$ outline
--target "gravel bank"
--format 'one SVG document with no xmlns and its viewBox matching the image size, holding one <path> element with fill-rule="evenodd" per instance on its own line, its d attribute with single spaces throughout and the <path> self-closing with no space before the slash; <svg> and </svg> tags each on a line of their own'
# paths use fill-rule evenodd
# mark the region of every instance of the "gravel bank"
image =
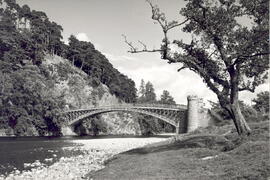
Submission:
<svg viewBox="0 0 270 180">
<path fill-rule="evenodd" d="M 67 150 L 81 151 L 81 155 L 69 158 L 63 157 L 57 162 L 50 166 L 45 166 L 40 163 L 40 166 L 29 171 L 16 171 L 5 178 L 0 178 L 1 179 L 11 180 L 16 179 L 20 180 L 31 179 L 39 179 L 50 180 L 63 179 L 67 180 L 76 179 L 84 179 L 84 177 L 87 173 L 99 170 L 104 168 L 104 162 L 116 154 L 135 148 L 144 146 L 145 145 L 166 140 L 166 138 L 156 138 L 154 137 L 150 138 L 123 138 L 101 139 L 79 140 L 72 140 L 72 142 L 78 144 L 78 146 L 64 148 Z"/>
</svg>

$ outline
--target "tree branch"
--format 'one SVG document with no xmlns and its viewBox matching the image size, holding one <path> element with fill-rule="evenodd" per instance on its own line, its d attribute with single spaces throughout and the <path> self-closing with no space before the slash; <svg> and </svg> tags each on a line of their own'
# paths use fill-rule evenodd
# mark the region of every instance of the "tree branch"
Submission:
<svg viewBox="0 0 270 180">
<path fill-rule="evenodd" d="M 141 41 L 137 41 L 143 46 L 143 50 L 147 50 L 147 48 L 145 44 Z"/>
<path fill-rule="evenodd" d="M 243 63 L 247 58 L 257 57 L 258 56 L 262 56 L 269 55 L 270 53 L 270 52 L 261 52 L 259 53 L 254 54 L 252 55 L 246 55 L 238 56 L 233 64 L 234 65 Z"/>
<path fill-rule="evenodd" d="M 253 93 L 255 92 L 255 86 L 251 87 L 243 87 L 239 88 L 239 91 L 245 91 L 245 90 L 249 91 Z"/>
<path fill-rule="evenodd" d="M 241 85 L 243 87 L 239 87 L 239 91 L 246 91 L 244 90 L 249 91 L 254 93 L 255 92 L 256 84 L 252 83 L 249 81 L 245 83 L 244 81 Z"/>
<path fill-rule="evenodd" d="M 183 66 L 176 71 L 180 72 L 182 70 L 188 68 L 184 66 Z"/>
<path fill-rule="evenodd" d="M 184 20 L 183 22 L 174 24 L 168 26 L 167 31 L 169 31 L 169 30 L 174 28 L 178 26 L 180 26 L 184 24 L 188 21 L 190 20 L 188 19 Z"/>
<path fill-rule="evenodd" d="M 146 45 L 140 41 L 138 41 L 143 47 L 143 49 L 142 50 L 138 50 L 138 48 L 134 46 L 133 46 L 132 42 L 130 42 L 128 41 L 126 36 L 122 34 L 123 38 L 124 38 L 124 42 L 130 47 L 130 50 L 128 52 L 132 53 L 136 53 L 149 52 L 161 52 L 165 50 L 160 49 L 156 49 L 148 50 Z"/>
<path fill-rule="evenodd" d="M 172 21 L 173 22 L 168 22 L 165 17 L 165 14 L 160 12 L 159 8 L 153 5 L 151 1 L 150 0 L 146 0 L 146 1 L 150 6 L 152 10 L 152 19 L 158 22 L 160 25 L 164 33 L 166 33 L 170 30 L 174 28 L 182 25 L 186 23 L 189 19 L 187 19 L 182 22 Z"/>
</svg>

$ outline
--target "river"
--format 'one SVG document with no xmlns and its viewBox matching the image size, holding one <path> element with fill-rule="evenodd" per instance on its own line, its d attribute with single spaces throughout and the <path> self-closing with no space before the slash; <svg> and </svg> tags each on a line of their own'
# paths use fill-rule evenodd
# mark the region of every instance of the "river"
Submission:
<svg viewBox="0 0 270 180">
<path fill-rule="evenodd" d="M 83 171 L 72 170 L 67 170 L 72 174 L 71 178 L 76 178 L 76 174 L 85 173 L 93 170 L 100 169 L 100 165 L 105 160 L 113 155 L 133 148 L 140 147 L 147 144 L 164 140 L 170 136 L 140 137 L 142 136 L 101 136 L 93 137 L 89 136 L 81 137 L 70 136 L 68 137 L 0 137 L 0 179 L 12 175 L 11 180 L 14 174 L 21 178 L 26 175 L 21 175 L 26 172 L 31 177 L 36 177 L 35 172 L 42 172 L 46 174 L 49 168 L 52 169 L 55 165 L 59 169 L 60 164 L 63 163 L 68 167 L 81 168 L 79 169 L 88 168 Z M 90 159 L 93 168 L 87 165 Z M 88 162 L 79 162 L 84 160 L 88 157 Z M 66 178 L 59 175 L 60 178 Z M 99 164 L 96 167 L 95 163 Z M 54 168 L 55 171 L 58 171 Z M 43 170 L 46 169 L 46 172 Z"/>
</svg>

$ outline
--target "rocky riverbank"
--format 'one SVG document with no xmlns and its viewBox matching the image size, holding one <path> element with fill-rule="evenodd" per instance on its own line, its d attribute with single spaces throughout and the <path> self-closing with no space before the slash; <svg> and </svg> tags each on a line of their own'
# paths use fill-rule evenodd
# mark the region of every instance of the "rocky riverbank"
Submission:
<svg viewBox="0 0 270 180">
<path fill-rule="evenodd" d="M 36 167 L 29 170 L 23 171 L 21 172 L 17 170 L 10 174 L 6 177 L 0 177 L 0 179 L 12 180 L 15 179 L 42 179 L 46 180 L 67 179 L 84 179 L 85 175 L 89 173 L 94 172 L 100 169 L 104 168 L 104 162 L 112 157 L 116 154 L 135 148 L 144 146 L 148 144 L 162 141 L 167 139 L 165 138 L 160 138 L 153 137 L 149 138 L 123 138 L 101 139 L 75 140 L 72 140 L 72 143 L 77 144 L 77 145 L 70 147 L 65 147 L 64 150 L 69 151 L 79 152 L 78 155 L 71 157 L 63 157 L 59 159 L 59 161 L 49 166 L 47 166 L 41 163 L 35 162 Z"/>
</svg>

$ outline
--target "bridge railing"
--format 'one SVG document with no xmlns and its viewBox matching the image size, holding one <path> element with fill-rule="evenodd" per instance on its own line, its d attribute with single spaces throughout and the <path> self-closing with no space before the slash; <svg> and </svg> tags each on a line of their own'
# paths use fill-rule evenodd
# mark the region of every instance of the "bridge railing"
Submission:
<svg viewBox="0 0 270 180">
<path fill-rule="evenodd" d="M 85 109 L 81 109 L 69 110 L 70 111 L 77 111 L 93 109 L 110 109 L 133 108 L 154 108 L 171 109 L 187 109 L 187 106 L 185 105 L 175 104 L 177 105 L 160 104 L 149 104 L 137 103 L 131 104 L 131 103 L 129 104 L 117 104 L 113 105 L 99 106 L 95 106 L 89 107 Z"/>
<path fill-rule="evenodd" d="M 176 104 L 177 105 L 162 104 L 148 104 L 140 103 L 137 103 L 133 104 L 128 104 L 134 107 L 153 107 L 168 108 L 173 108 L 182 109 L 186 109 L 187 107 L 186 105 Z M 123 106 L 125 106 L 124 104 Z"/>
</svg>

